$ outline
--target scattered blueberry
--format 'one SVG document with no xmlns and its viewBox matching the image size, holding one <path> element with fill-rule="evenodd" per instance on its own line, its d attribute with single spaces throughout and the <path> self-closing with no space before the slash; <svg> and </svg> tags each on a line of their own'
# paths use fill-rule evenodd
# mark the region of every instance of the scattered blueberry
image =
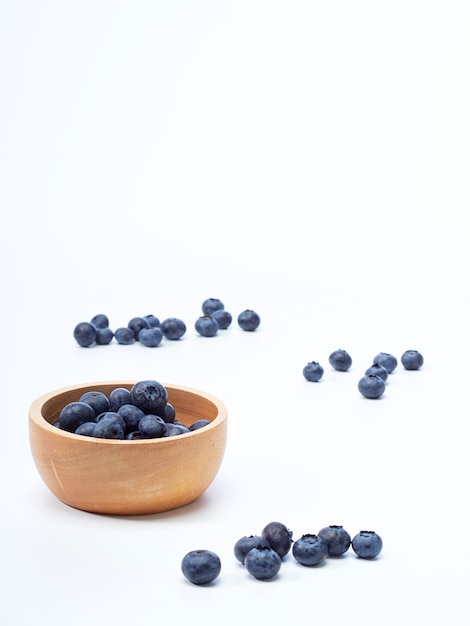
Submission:
<svg viewBox="0 0 470 626">
<path fill-rule="evenodd" d="M 89 322 L 81 322 L 75 326 L 73 334 L 76 341 L 82 347 L 88 347 L 92 345 L 96 340 L 97 330 L 95 326 Z"/>
<path fill-rule="evenodd" d="M 365 375 L 374 375 L 378 376 L 383 379 L 384 382 L 386 382 L 389 374 L 386 368 L 382 365 L 378 363 L 374 363 L 365 371 Z"/>
<path fill-rule="evenodd" d="M 118 344 L 123 345 L 132 345 L 135 341 L 135 333 L 131 328 L 127 327 L 119 327 L 114 331 L 114 336 Z"/>
<path fill-rule="evenodd" d="M 217 322 L 221 330 L 226 330 L 231 325 L 232 321 L 232 316 L 230 312 L 223 309 L 218 309 L 213 311 L 211 315 Z"/>
<path fill-rule="evenodd" d="M 224 306 L 223 302 L 217 298 L 209 298 L 204 300 L 202 304 L 202 309 L 203 315 L 211 316 L 214 311 L 219 310 L 223 310 Z"/>
<path fill-rule="evenodd" d="M 150 328 L 150 323 L 148 318 L 143 317 L 139 316 L 133 318 L 129 321 L 127 325 L 134 333 L 135 338 L 138 340 L 139 335 L 140 331 L 144 328 Z"/>
<path fill-rule="evenodd" d="M 64 407 L 62 409 L 59 415 L 60 428 L 69 432 L 75 432 L 79 425 L 85 422 L 95 421 L 96 417 L 94 409 L 86 402 L 77 401 L 69 403 Z"/>
<path fill-rule="evenodd" d="M 376 399 L 380 398 L 383 394 L 385 390 L 385 384 L 384 380 L 380 377 L 376 375 L 365 375 L 359 380 L 358 384 L 358 388 L 360 392 L 365 398 L 372 399 Z"/>
<path fill-rule="evenodd" d="M 111 342 L 114 337 L 114 332 L 108 327 L 104 328 L 97 328 L 96 333 L 96 345 L 107 345 Z"/>
<path fill-rule="evenodd" d="M 328 556 L 340 556 L 348 550 L 351 544 L 351 538 L 348 532 L 340 525 L 331 525 L 322 529 L 316 534 L 327 542 Z"/>
<path fill-rule="evenodd" d="M 266 525 L 262 531 L 262 536 L 267 539 L 272 549 L 282 558 L 289 552 L 292 542 L 292 531 L 288 529 L 285 525 L 279 522 L 273 521 Z"/>
<path fill-rule="evenodd" d="M 303 375 L 306 380 L 310 382 L 317 382 L 322 378 L 324 371 L 323 367 L 318 363 L 314 361 L 310 361 L 303 369 Z"/>
<path fill-rule="evenodd" d="M 342 349 L 339 349 L 332 352 L 329 357 L 329 363 L 335 370 L 340 371 L 347 371 L 351 367 L 352 363 L 352 359 L 348 352 Z"/>
<path fill-rule="evenodd" d="M 198 318 L 195 323 L 195 328 L 198 333 L 202 336 L 207 337 L 212 337 L 216 335 L 219 329 L 219 326 L 216 320 L 210 316 L 204 315 Z"/>
<path fill-rule="evenodd" d="M 138 335 L 138 339 L 140 343 L 144 346 L 149 347 L 157 347 L 161 344 L 163 337 L 163 333 L 161 329 L 162 328 L 154 327 L 152 328 L 142 328 Z"/>
<path fill-rule="evenodd" d="M 234 553 L 236 558 L 240 563 L 244 564 L 245 558 L 247 554 L 251 549 L 256 548 L 269 548 L 271 547 L 268 540 L 264 537 L 260 535 L 251 535 L 242 537 L 235 543 L 234 548 Z"/>
<path fill-rule="evenodd" d="M 217 578 L 221 570 L 221 561 L 217 554 L 209 550 L 202 549 L 192 551 L 187 553 L 182 560 L 181 567 L 183 574 L 187 580 L 196 585 L 202 585 L 210 583 Z"/>
<path fill-rule="evenodd" d="M 103 329 L 109 327 L 109 321 L 108 317 L 104 314 L 98 314 L 94 316 L 93 316 L 91 320 L 89 321 L 98 329 Z"/>
<path fill-rule="evenodd" d="M 247 309 L 239 314 L 237 319 L 239 327 L 243 330 L 248 331 L 255 331 L 259 327 L 260 323 L 260 317 L 254 310 Z"/>
<path fill-rule="evenodd" d="M 361 531 L 352 538 L 352 548 L 358 557 L 366 559 L 373 559 L 381 552 L 383 545 L 381 537 L 375 531 Z"/>
<path fill-rule="evenodd" d="M 385 352 L 381 352 L 374 357 L 373 362 L 374 363 L 381 365 L 386 369 L 389 374 L 393 372 L 397 366 L 398 362 L 395 356 Z"/>
<path fill-rule="evenodd" d="M 293 557 L 301 564 L 307 566 L 318 566 L 323 562 L 328 553 L 328 546 L 326 541 L 321 537 L 314 534 L 305 534 L 293 543 L 292 550 Z"/>
<path fill-rule="evenodd" d="M 166 339 L 173 340 L 177 340 L 181 338 L 186 332 L 186 325 L 181 319 L 172 317 L 174 318 L 167 318 L 161 322 L 161 329 Z"/>
<path fill-rule="evenodd" d="M 248 551 L 245 557 L 244 564 L 247 570 L 255 579 L 262 580 L 268 580 L 274 578 L 278 573 L 281 567 L 282 562 L 280 557 L 277 552 L 270 547 L 261 547 L 255 547 Z"/>
<path fill-rule="evenodd" d="M 422 366 L 424 361 L 423 357 L 419 351 L 415 350 L 407 350 L 402 354 L 401 358 L 401 362 L 405 369 L 410 370 L 417 370 Z"/>
<path fill-rule="evenodd" d="M 150 327 L 152 328 L 161 326 L 159 318 L 152 314 L 144 315 L 144 319 L 148 322 Z"/>
</svg>

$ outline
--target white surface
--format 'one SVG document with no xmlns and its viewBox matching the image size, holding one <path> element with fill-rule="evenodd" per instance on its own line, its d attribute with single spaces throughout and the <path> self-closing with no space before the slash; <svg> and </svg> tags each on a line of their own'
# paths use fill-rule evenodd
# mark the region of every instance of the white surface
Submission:
<svg viewBox="0 0 470 626">
<path fill-rule="evenodd" d="M 33 2 L 4 0 L 0 6 L 0 188 L 3 223 L 0 246 L 3 409 L 1 448 L 2 503 L 0 624 L 7 626 L 156 624 L 160 619 L 197 624 L 305 624 L 306 618 L 323 625 L 468 624 L 468 451 L 467 440 L 469 127 L 469 7 L 465 1 L 349 2 Z M 150 377 L 204 389 L 221 397 L 229 408 L 230 429 L 225 461 L 214 483 L 199 501 L 174 513 L 134 518 L 94 516 L 61 505 L 45 488 L 28 452 L 27 411 L 33 399 L 46 391 L 76 382 Z M 276 581 L 255 582 L 234 559 L 232 546 L 241 535 L 257 533 L 271 520 L 283 521 L 297 537 L 332 523 L 343 524 L 352 535 L 364 528 L 378 531 L 385 545 L 377 562 L 360 561 L 351 554 L 317 569 L 302 568 L 288 556 Z M 73 326 L 99 312 L 107 313 L 114 328 L 141 314 L 182 317 L 189 327 L 185 339 L 156 348 L 110 346 L 85 350 L 73 343 Z M 409 347 L 421 350 L 426 361 L 420 372 L 395 371 L 380 402 L 361 399 L 356 382 L 379 350 L 399 355 Z M 192 327 L 205 297 L 220 297 L 233 314 L 252 307 L 263 317 L 258 333 L 243 333 L 236 325 L 212 339 L 199 338 Z M 211 588 L 196 588 L 182 577 L 179 563 L 188 550 L 203 547 L 217 551 L 222 560 L 222 574 Z M 354 362 L 350 373 L 336 374 L 328 365 L 328 354 L 339 346 L 350 351 Z M 304 382 L 301 369 L 310 360 L 319 360 L 326 369 L 321 384 Z"/>
</svg>

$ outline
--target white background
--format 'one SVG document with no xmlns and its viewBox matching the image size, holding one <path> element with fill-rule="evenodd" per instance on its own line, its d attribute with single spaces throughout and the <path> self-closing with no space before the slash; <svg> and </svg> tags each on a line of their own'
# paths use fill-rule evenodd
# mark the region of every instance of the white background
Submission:
<svg viewBox="0 0 470 626">
<path fill-rule="evenodd" d="M 0 3 L 0 125 L 2 432 L 0 453 L 2 506 L 0 624 L 9 626 L 187 623 L 222 624 L 422 625 L 468 625 L 469 517 L 468 510 L 468 267 L 470 132 L 470 8 L 466 0 L 183 2 L 137 0 L 80 2 L 4 0 Z M 92 515 L 65 506 L 48 491 L 36 471 L 29 451 L 27 415 L 30 402 L 47 391 L 78 382 L 151 378 L 203 389 L 220 397 L 229 408 L 229 437 L 224 463 L 215 481 L 197 502 L 174 512 L 133 518 Z M 233 556 L 233 545 L 240 536 L 258 533 L 271 520 L 284 522 L 298 536 L 340 523 L 352 534 L 373 528 L 383 537 L 384 550 L 375 562 L 360 561 L 352 553 L 312 570 L 287 557 L 276 580 L 265 583 L 253 580 Z M 183 340 L 152 349 L 137 345 L 80 349 L 72 337 L 74 325 L 106 312 L 114 329 L 141 314 L 182 317 L 189 329 Z M 362 399 L 356 383 L 377 352 L 401 353 L 410 348 L 423 352 L 423 370 L 408 373 L 399 365 L 379 402 Z M 258 332 L 246 334 L 235 325 L 210 340 L 198 336 L 193 328 L 204 298 L 219 297 L 234 316 L 249 307 L 263 318 Z M 213 585 L 201 589 L 184 580 L 179 565 L 186 551 L 204 546 L 219 553 L 223 572 Z M 354 360 L 350 372 L 340 375 L 327 364 L 330 351 L 346 348 Z M 309 360 L 321 361 L 326 371 L 320 384 L 306 383 L 301 369 Z"/>
</svg>

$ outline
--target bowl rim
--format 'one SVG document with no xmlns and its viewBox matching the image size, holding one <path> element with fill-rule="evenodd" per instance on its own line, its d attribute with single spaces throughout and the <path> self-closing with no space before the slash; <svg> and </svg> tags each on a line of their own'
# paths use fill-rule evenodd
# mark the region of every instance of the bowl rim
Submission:
<svg viewBox="0 0 470 626">
<path fill-rule="evenodd" d="M 122 439 L 109 439 L 80 435 L 58 428 L 48 421 L 42 414 L 42 409 L 45 403 L 59 395 L 82 390 L 92 391 L 95 386 L 98 391 L 100 386 L 126 387 L 130 388 L 137 382 L 145 379 L 127 380 L 111 380 L 86 382 L 66 386 L 52 390 L 41 395 L 31 402 L 28 412 L 30 423 L 54 435 L 93 445 L 114 445 L 121 446 L 164 445 L 166 441 L 180 440 L 197 436 L 203 432 L 207 432 L 221 425 L 227 419 L 228 411 L 225 403 L 215 395 L 193 387 L 159 381 L 165 388 L 202 397 L 216 407 L 217 411 L 216 417 L 202 429 L 198 429 L 190 432 L 166 437 L 130 440 Z"/>
</svg>

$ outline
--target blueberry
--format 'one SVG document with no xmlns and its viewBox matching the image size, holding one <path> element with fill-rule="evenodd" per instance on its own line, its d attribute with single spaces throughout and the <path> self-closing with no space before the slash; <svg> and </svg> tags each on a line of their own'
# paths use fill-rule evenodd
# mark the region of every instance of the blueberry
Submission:
<svg viewBox="0 0 470 626">
<path fill-rule="evenodd" d="M 383 379 L 384 382 L 386 382 L 389 374 L 386 368 L 382 365 L 378 363 L 374 363 L 365 371 L 365 375 L 374 375 L 378 376 Z"/>
<path fill-rule="evenodd" d="M 141 409 L 147 414 L 153 414 L 160 415 L 161 411 L 163 411 L 168 399 L 168 394 L 166 388 L 160 383 L 154 380 L 143 380 L 134 384 L 130 391 L 130 402 Z"/>
<path fill-rule="evenodd" d="M 321 564 L 324 560 L 328 553 L 328 547 L 327 543 L 323 538 L 313 534 L 305 534 L 293 543 L 292 550 L 293 557 L 301 564 L 307 566 L 316 566 Z"/>
<path fill-rule="evenodd" d="M 89 322 L 81 322 L 75 326 L 73 334 L 76 341 L 82 347 L 88 347 L 95 343 L 97 332 L 97 330 L 95 326 Z"/>
<path fill-rule="evenodd" d="M 133 431 L 125 435 L 125 439 L 128 440 L 139 440 L 143 439 L 143 438 L 139 431 Z"/>
<path fill-rule="evenodd" d="M 152 328 L 142 328 L 138 335 L 138 339 L 141 344 L 147 347 L 156 347 L 160 345 L 163 338 L 163 334 L 161 328 L 154 327 Z"/>
<path fill-rule="evenodd" d="M 381 552 L 383 545 L 381 537 L 375 531 L 361 531 L 352 538 L 352 548 L 358 557 L 366 559 L 373 559 Z"/>
<path fill-rule="evenodd" d="M 385 383 L 383 379 L 378 376 L 374 375 L 365 375 L 359 380 L 358 384 L 358 388 L 360 392 L 365 398 L 372 399 L 376 399 L 380 398 L 383 394 L 385 390 Z"/>
<path fill-rule="evenodd" d="M 211 315 L 217 322 L 221 330 L 226 330 L 231 325 L 232 321 L 232 314 L 224 309 L 219 309 L 214 311 Z"/>
<path fill-rule="evenodd" d="M 112 411 L 117 412 L 120 407 L 125 404 L 132 404 L 130 391 L 128 389 L 121 387 L 117 387 L 112 390 L 109 395 L 109 410 Z"/>
<path fill-rule="evenodd" d="M 216 320 L 210 316 L 204 315 L 198 318 L 195 323 L 195 328 L 198 333 L 202 336 L 207 337 L 212 337 L 216 335 L 219 329 L 219 326 Z"/>
<path fill-rule="evenodd" d="M 211 316 L 214 311 L 219 310 L 223 310 L 224 306 L 223 302 L 217 298 L 209 298 L 204 300 L 202 304 L 202 311 L 204 315 Z"/>
<path fill-rule="evenodd" d="M 150 328 L 150 323 L 148 319 L 144 317 L 135 317 L 130 320 L 127 325 L 134 333 L 136 339 L 138 339 L 139 333 L 143 328 Z"/>
<path fill-rule="evenodd" d="M 96 341 L 97 345 L 107 345 L 111 342 L 114 337 L 114 332 L 108 327 L 106 328 L 97 328 L 96 335 Z"/>
<path fill-rule="evenodd" d="M 124 439 L 124 428 L 121 422 L 113 417 L 103 417 L 96 424 L 93 432 L 93 436 L 98 438 L 113 439 Z"/>
<path fill-rule="evenodd" d="M 373 363 L 381 365 L 386 369 L 389 374 L 393 372 L 397 366 L 398 363 L 396 357 L 388 353 L 381 352 L 375 356 L 373 360 Z"/>
<path fill-rule="evenodd" d="M 135 335 L 134 331 L 130 328 L 126 327 L 119 327 L 114 331 L 114 336 L 118 344 L 123 345 L 132 345 L 135 341 Z"/>
<path fill-rule="evenodd" d="M 303 369 L 303 375 L 306 380 L 311 382 L 315 382 L 319 381 L 322 377 L 324 372 L 323 367 L 318 363 L 314 361 L 310 361 Z"/>
<path fill-rule="evenodd" d="M 97 329 L 103 329 L 109 327 L 109 321 L 108 317 L 104 314 L 96 314 L 90 321 L 90 323 L 94 325 Z"/>
<path fill-rule="evenodd" d="M 240 563 L 244 564 L 245 558 L 247 554 L 251 549 L 256 548 L 269 548 L 271 547 L 267 539 L 260 535 L 252 535 L 248 536 L 245 536 L 238 539 L 234 546 L 234 553 L 236 558 Z"/>
<path fill-rule="evenodd" d="M 78 402 L 72 402 L 63 407 L 59 415 L 60 428 L 69 432 L 74 432 L 82 423 L 87 422 L 94 421 L 96 416 L 93 408 L 85 402 L 76 401 Z"/>
<path fill-rule="evenodd" d="M 166 432 L 166 425 L 162 418 L 156 415 L 146 414 L 140 420 L 138 429 L 142 437 L 146 439 L 149 438 L 159 438 L 164 436 Z"/>
<path fill-rule="evenodd" d="M 221 569 L 221 561 L 217 554 L 209 550 L 203 549 L 188 552 L 184 557 L 181 564 L 182 572 L 186 579 L 192 583 L 198 585 L 208 584 L 213 581 L 219 576 Z"/>
<path fill-rule="evenodd" d="M 210 420 L 206 419 L 199 419 L 194 422 L 189 426 L 189 430 L 192 431 L 197 430 L 206 426 L 210 424 Z"/>
<path fill-rule="evenodd" d="M 260 317 L 254 310 L 247 309 L 239 314 L 237 319 L 239 327 L 243 330 L 252 332 L 256 330 L 260 324 Z"/>
<path fill-rule="evenodd" d="M 109 402 L 108 398 L 104 393 L 97 391 L 90 391 L 83 393 L 79 400 L 88 404 L 93 408 L 96 416 L 104 412 L 109 410 Z"/>
<path fill-rule="evenodd" d="M 94 436 L 94 429 L 96 425 L 96 422 L 92 421 L 94 422 L 85 422 L 76 428 L 75 433 L 76 434 L 84 436 Z"/>
<path fill-rule="evenodd" d="M 261 547 L 255 547 L 248 551 L 245 557 L 244 564 L 248 572 L 255 578 L 259 580 L 268 580 L 277 575 L 281 567 L 281 558 L 277 552 L 270 547 Z"/>
<path fill-rule="evenodd" d="M 152 314 L 144 315 L 144 319 L 148 322 L 150 327 L 152 328 L 161 326 L 159 318 Z"/>
<path fill-rule="evenodd" d="M 118 413 L 114 411 L 106 411 L 96 416 L 95 422 L 98 423 L 104 420 L 112 420 L 118 423 L 122 428 L 125 432 L 126 425 L 123 416 Z"/>
<path fill-rule="evenodd" d="M 348 532 L 340 525 L 330 525 L 330 526 L 323 528 L 317 533 L 319 537 L 325 540 L 327 544 L 328 556 L 339 556 L 345 553 L 349 549 L 351 542 L 351 538 Z"/>
<path fill-rule="evenodd" d="M 158 414 L 167 423 L 173 423 L 175 420 L 176 415 L 176 411 L 173 405 L 169 402 L 167 402 L 163 409 L 164 410 L 159 411 Z"/>
<path fill-rule="evenodd" d="M 348 352 L 342 349 L 339 349 L 332 352 L 329 357 L 329 363 L 335 370 L 340 371 L 346 371 L 352 366 L 352 361 L 351 357 Z"/>
<path fill-rule="evenodd" d="M 423 357 L 419 351 L 415 350 L 407 350 L 402 354 L 401 358 L 401 362 L 405 369 L 410 370 L 417 370 L 422 366 L 424 361 Z"/>
<path fill-rule="evenodd" d="M 139 423 L 142 418 L 145 414 L 141 409 L 136 406 L 132 404 L 124 404 L 117 409 L 117 413 L 123 418 L 125 425 L 125 430 L 126 434 L 138 430 Z"/>
<path fill-rule="evenodd" d="M 165 437 L 176 436 L 183 434 L 189 433 L 190 432 L 189 428 L 183 425 L 184 424 L 174 423 L 166 423 L 166 430 L 164 435 Z"/>
<path fill-rule="evenodd" d="M 282 558 L 289 552 L 292 542 L 292 531 L 288 529 L 285 525 L 279 522 L 273 521 L 266 525 L 262 531 L 261 535 L 267 539 L 272 549 Z"/>
<path fill-rule="evenodd" d="M 167 318 L 161 322 L 161 329 L 166 339 L 173 340 L 177 340 L 181 338 L 186 332 L 186 325 L 181 319 L 172 317 L 174 318 Z"/>
</svg>

